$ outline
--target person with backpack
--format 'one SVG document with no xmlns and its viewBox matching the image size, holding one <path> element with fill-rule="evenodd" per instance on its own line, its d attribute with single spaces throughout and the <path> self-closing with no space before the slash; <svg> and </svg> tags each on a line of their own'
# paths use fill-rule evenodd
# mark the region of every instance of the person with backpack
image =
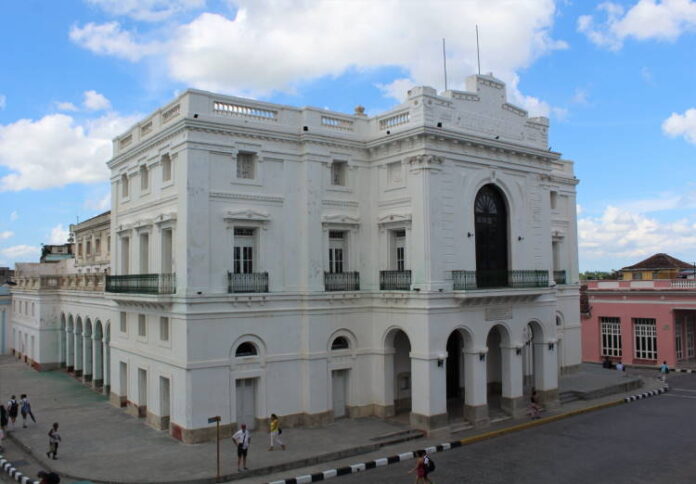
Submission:
<svg viewBox="0 0 696 484">
<path fill-rule="evenodd" d="M 28 416 L 30 416 L 33 422 L 36 423 L 36 420 L 31 409 L 31 405 L 26 394 L 22 394 L 20 398 L 20 410 L 23 420 L 23 428 L 27 428 L 26 421 Z"/>
<path fill-rule="evenodd" d="M 428 459 L 431 463 L 432 461 L 426 454 L 424 450 L 418 450 L 417 453 L 416 465 L 407 473 L 411 473 L 415 472 L 416 474 L 415 484 L 431 484 L 431 481 L 427 478 L 428 470 L 428 466 L 431 464 L 426 464 L 426 459 Z M 432 465 L 434 470 L 434 462 Z"/>
<path fill-rule="evenodd" d="M 669 372 L 669 367 L 666 362 L 667 361 L 663 361 L 663 362 L 659 369 L 660 374 L 660 378 L 662 381 L 666 383 L 667 379 L 667 375 Z"/>
<path fill-rule="evenodd" d="M 435 464 L 432 458 L 431 458 L 426 452 L 424 456 L 424 460 L 425 470 L 426 470 L 424 480 L 425 478 L 425 482 L 432 484 L 432 482 L 429 477 L 430 473 L 434 472 L 435 468 Z"/>
<path fill-rule="evenodd" d="M 7 409 L 8 413 L 9 421 L 12 425 L 13 430 L 14 429 L 16 420 L 18 414 L 19 406 L 15 395 L 12 395 L 10 399 L 7 404 Z"/>
<path fill-rule="evenodd" d="M 0 451 L 4 450 L 3 449 L 2 442 L 5 437 L 5 429 L 8 423 L 8 417 L 7 412 L 4 406 L 0 402 Z"/>
</svg>

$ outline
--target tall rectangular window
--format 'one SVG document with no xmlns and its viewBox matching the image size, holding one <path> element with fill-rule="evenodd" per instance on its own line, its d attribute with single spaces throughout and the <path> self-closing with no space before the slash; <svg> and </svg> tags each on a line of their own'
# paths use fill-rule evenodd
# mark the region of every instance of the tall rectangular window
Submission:
<svg viewBox="0 0 696 484">
<path fill-rule="evenodd" d="M 237 179 L 255 179 L 255 154 L 249 153 L 240 152 L 237 156 Z"/>
<path fill-rule="evenodd" d="M 392 259 L 391 263 L 393 270 L 401 271 L 405 271 L 406 263 L 405 245 L 406 239 L 405 230 L 394 230 L 392 233 Z"/>
<path fill-rule="evenodd" d="M 149 174 L 147 166 L 143 165 L 142 165 L 139 170 L 141 185 L 141 191 L 145 191 L 149 189 Z"/>
<path fill-rule="evenodd" d="M 602 345 L 601 352 L 602 356 L 617 357 L 622 357 L 622 345 L 620 319 L 616 317 L 600 317 Z"/>
<path fill-rule="evenodd" d="M 683 328 L 682 321 L 675 321 L 675 340 L 676 356 L 678 360 L 683 359 L 683 338 L 682 334 L 683 332 Z"/>
<path fill-rule="evenodd" d="M 346 186 L 346 171 L 347 163 L 344 161 L 333 161 L 331 165 L 331 184 L 335 186 Z"/>
<path fill-rule="evenodd" d="M 167 182 L 172 179 L 172 162 L 171 158 L 168 154 L 164 154 L 161 159 L 162 175 L 162 181 Z"/>
<path fill-rule="evenodd" d="M 657 360 L 656 320 L 651 318 L 633 318 L 635 346 L 635 358 L 640 359 L 653 360 Z"/>
<path fill-rule="evenodd" d="M 161 272 L 167 274 L 174 273 L 173 252 L 173 233 L 172 229 L 163 229 L 161 233 Z"/>
<path fill-rule="evenodd" d="M 344 232 L 338 231 L 329 231 L 329 272 L 334 273 L 340 273 L 344 272 L 344 263 L 345 243 Z"/>
<path fill-rule="evenodd" d="M 149 274 L 149 233 L 141 233 L 140 236 L 140 274 Z"/>
<path fill-rule="evenodd" d="M 121 194 L 123 199 L 128 198 L 129 194 L 129 182 L 127 174 L 123 174 L 121 177 Z"/>
<path fill-rule="evenodd" d="M 127 333 L 127 313 L 125 312 L 120 312 L 120 331 L 123 333 Z"/>
<path fill-rule="evenodd" d="M 234 251 L 233 255 L 234 259 L 233 264 L 234 265 L 233 269 L 234 273 L 252 273 L 254 268 L 255 236 L 255 230 L 252 228 L 234 228 Z"/>
<path fill-rule="evenodd" d="M 145 337 L 147 333 L 146 334 L 147 328 L 147 322 L 146 315 L 142 314 L 138 314 L 138 336 L 143 337 Z"/>
<path fill-rule="evenodd" d="M 101 255 L 101 240 L 100 238 L 96 238 L 95 241 L 95 255 Z"/>
<path fill-rule="evenodd" d="M 130 254 L 130 242 L 129 237 L 122 237 L 121 240 L 121 274 L 125 275 L 129 274 L 130 268 L 130 260 L 129 258 Z"/>
<path fill-rule="evenodd" d="M 167 317 L 160 317 L 160 340 L 163 341 L 169 341 L 169 334 L 170 330 L 169 325 L 169 318 Z"/>
</svg>

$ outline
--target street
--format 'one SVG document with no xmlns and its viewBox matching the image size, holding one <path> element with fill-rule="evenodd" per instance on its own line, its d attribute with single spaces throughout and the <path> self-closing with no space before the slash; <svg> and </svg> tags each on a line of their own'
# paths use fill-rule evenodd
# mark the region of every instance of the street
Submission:
<svg viewBox="0 0 696 484">
<path fill-rule="evenodd" d="M 433 455 L 437 468 L 431 476 L 436 484 L 463 483 L 607 483 L 686 483 L 696 481 L 696 461 L 693 457 L 696 420 L 693 413 L 696 406 L 696 376 L 671 374 L 669 380 L 671 391 L 665 395 L 586 414 L 449 451 Z M 415 481 L 414 474 L 407 474 L 416 461 L 409 461 L 341 478 L 341 484 L 373 482 L 387 483 L 407 483 Z"/>
</svg>

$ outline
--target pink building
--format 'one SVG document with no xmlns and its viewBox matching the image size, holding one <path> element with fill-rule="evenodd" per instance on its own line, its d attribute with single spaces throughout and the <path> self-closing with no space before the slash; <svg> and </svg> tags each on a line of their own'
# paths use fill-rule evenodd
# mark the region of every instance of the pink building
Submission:
<svg viewBox="0 0 696 484">
<path fill-rule="evenodd" d="M 582 356 L 584 361 L 601 362 L 606 355 L 614 361 L 622 360 L 626 364 L 657 365 L 666 360 L 671 367 L 696 366 L 696 278 L 684 279 L 614 280 L 588 281 L 586 290 L 587 300 L 583 307 L 582 336 Z"/>
</svg>

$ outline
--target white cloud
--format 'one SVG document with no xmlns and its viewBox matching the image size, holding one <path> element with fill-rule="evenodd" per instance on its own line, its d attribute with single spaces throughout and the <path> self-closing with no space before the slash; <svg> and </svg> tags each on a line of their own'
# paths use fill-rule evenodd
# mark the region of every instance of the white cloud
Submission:
<svg viewBox="0 0 696 484">
<path fill-rule="evenodd" d="M 14 233 L 10 231 L 2 231 L 4 232 L 0 232 L 0 240 L 6 240 L 14 236 Z"/>
<path fill-rule="evenodd" d="M 88 23 L 83 27 L 73 26 L 70 31 L 69 36 L 72 41 L 80 46 L 100 55 L 109 55 L 135 62 L 148 55 L 155 54 L 159 49 L 158 43 L 137 42 L 131 33 L 123 30 L 118 22 L 110 22 L 103 24 Z"/>
<path fill-rule="evenodd" d="M 191 10 L 203 7 L 205 4 L 205 0 L 87 0 L 88 3 L 99 7 L 111 15 L 119 15 L 128 16 L 136 20 L 153 22 L 164 20 L 179 12 Z"/>
<path fill-rule="evenodd" d="M 49 239 L 49 244 L 55 244 L 57 245 L 66 243 L 70 234 L 69 230 L 61 224 L 60 224 L 53 227 L 50 232 Z"/>
<path fill-rule="evenodd" d="M 614 260 L 635 260 L 658 252 L 677 253 L 692 251 L 696 243 L 696 223 L 687 219 L 665 222 L 644 215 L 640 213 L 608 205 L 600 217 L 587 217 L 578 219 L 578 232 L 580 252 L 585 266 L 589 260 L 607 258 Z"/>
<path fill-rule="evenodd" d="M 613 50 L 619 50 L 626 39 L 674 41 L 684 33 L 696 30 L 696 2 L 691 0 L 641 0 L 626 10 L 620 5 L 610 2 L 601 3 L 597 9 L 604 13 L 605 18 L 603 22 L 597 23 L 592 15 L 584 15 L 579 17 L 577 25 L 579 31 L 583 33 L 596 45 Z"/>
<path fill-rule="evenodd" d="M 0 110 L 3 110 L 6 106 L 6 96 L 1 94 L 0 95 Z"/>
<path fill-rule="evenodd" d="M 84 92 L 84 99 L 83 104 L 87 110 L 94 111 L 103 110 L 107 110 L 111 108 L 111 104 L 109 100 L 103 95 L 93 90 L 89 90 Z"/>
<path fill-rule="evenodd" d="M 576 88 L 570 102 L 574 103 L 572 104 L 585 105 L 589 104 L 589 95 L 586 89 L 580 88 Z"/>
<path fill-rule="evenodd" d="M 61 111 L 63 111 L 74 112 L 79 110 L 79 108 L 72 103 L 70 102 L 57 102 L 56 104 L 56 108 Z"/>
<path fill-rule="evenodd" d="M 696 144 L 696 108 L 691 108 L 684 112 L 684 114 L 673 113 L 670 117 L 663 122 L 662 129 L 665 134 L 671 137 L 683 136 L 690 143 Z"/>
<path fill-rule="evenodd" d="M 19 217 L 19 215 L 17 211 L 12 211 L 10 215 L 10 220 L 13 221 L 17 220 Z"/>
<path fill-rule="evenodd" d="M 513 3 L 508 0 L 432 1 L 427 4 L 405 0 L 375 1 L 371 0 L 335 1 L 278 0 L 273 2 L 261 2 L 253 0 L 229 0 L 230 5 L 237 10 L 234 19 L 212 13 L 202 13 L 189 23 L 151 33 L 149 38 L 124 29 L 116 22 L 73 28 L 70 35 L 74 42 L 96 53 L 137 61 L 148 55 L 160 55 L 170 77 L 175 81 L 198 88 L 253 97 L 276 91 L 292 92 L 299 83 L 327 76 L 339 76 L 350 69 L 365 70 L 387 67 L 403 69 L 404 74 L 401 79 L 380 87 L 387 95 L 401 97 L 407 85 L 420 84 L 442 87 L 441 37 L 447 37 L 450 88 L 463 90 L 465 77 L 476 70 L 475 23 L 480 25 L 482 68 L 507 82 L 511 100 L 536 114 L 548 114 L 552 108 L 538 99 L 519 93 L 516 72 L 550 51 L 567 47 L 565 43 L 551 38 L 550 33 L 554 21 L 555 5 L 553 0 L 531 0 Z M 152 35 L 159 35 L 159 42 L 152 41 Z"/>
<path fill-rule="evenodd" d="M 15 246 L 9 247 L 0 250 L 0 254 L 6 258 L 14 261 L 15 260 L 25 258 L 31 258 L 38 257 L 40 253 L 40 249 L 41 248 L 27 245 L 19 245 Z"/>
<path fill-rule="evenodd" d="M 0 179 L 0 191 L 16 191 L 24 189 L 42 189 L 61 186 L 71 183 L 88 183 L 106 180 L 108 176 L 108 170 L 104 163 L 111 157 L 112 137 L 122 133 L 138 120 L 138 116 L 124 117 L 111 113 L 98 118 L 79 123 L 70 116 L 63 114 L 48 115 L 38 120 L 23 119 L 7 125 L 0 125 L 0 164 L 11 172 Z"/>
<path fill-rule="evenodd" d="M 96 210 L 101 212 L 106 211 L 110 209 L 111 199 L 111 193 L 107 193 L 100 198 L 89 198 L 85 200 L 84 207 L 89 210 Z"/>
</svg>

